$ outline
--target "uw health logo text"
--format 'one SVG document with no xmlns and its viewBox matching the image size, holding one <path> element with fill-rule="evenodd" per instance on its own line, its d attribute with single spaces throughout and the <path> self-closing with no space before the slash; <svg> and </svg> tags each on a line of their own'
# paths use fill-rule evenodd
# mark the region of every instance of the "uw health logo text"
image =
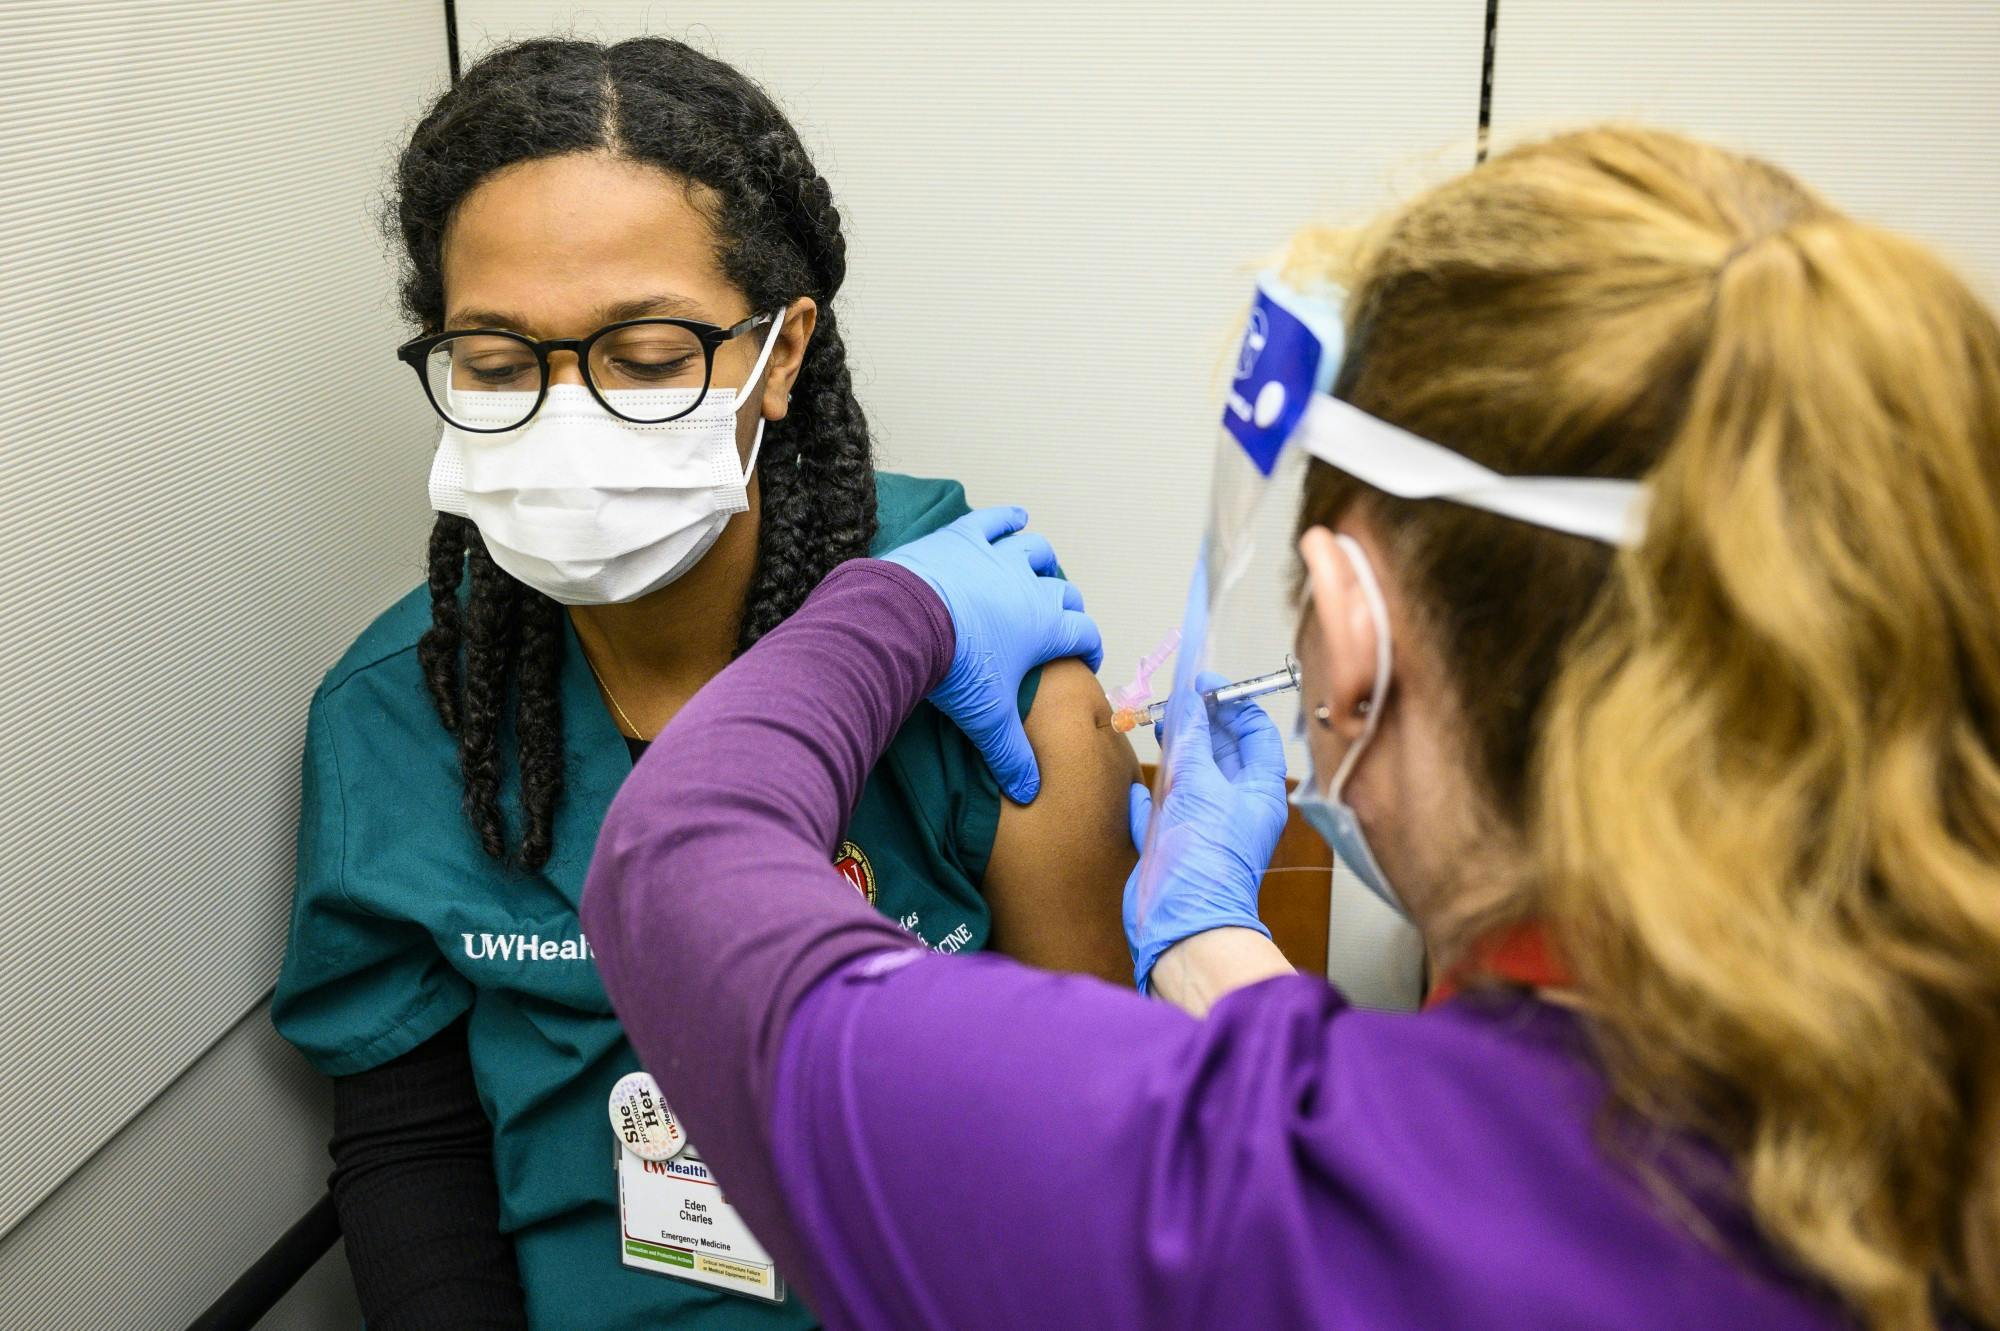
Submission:
<svg viewBox="0 0 2000 1331">
<path fill-rule="evenodd" d="M 594 960 L 594 953 L 584 935 L 561 939 L 545 939 L 538 934 L 518 934 L 462 933 L 465 956 L 472 960 L 521 961 Z"/>
</svg>

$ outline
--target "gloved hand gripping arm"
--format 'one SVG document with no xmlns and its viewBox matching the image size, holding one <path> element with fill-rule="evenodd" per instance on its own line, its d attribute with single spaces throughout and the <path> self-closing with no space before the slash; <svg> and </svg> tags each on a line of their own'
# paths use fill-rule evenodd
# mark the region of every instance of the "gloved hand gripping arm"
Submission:
<svg viewBox="0 0 2000 1331">
<path fill-rule="evenodd" d="M 1040 775 L 1017 708 L 1017 695 L 1025 673 L 1049 661 L 1073 656 L 1082 658 L 1094 673 L 1103 662 L 1100 631 L 1085 612 L 1081 591 L 1058 575 L 1055 554 L 1046 538 L 1023 531 L 1029 515 L 1017 507 L 980 509 L 884 556 L 921 576 L 941 598 L 952 620 L 955 634 L 953 659 L 944 679 L 927 697 L 974 741 L 1009 798 L 1025 805 L 1039 792 Z"/>
</svg>

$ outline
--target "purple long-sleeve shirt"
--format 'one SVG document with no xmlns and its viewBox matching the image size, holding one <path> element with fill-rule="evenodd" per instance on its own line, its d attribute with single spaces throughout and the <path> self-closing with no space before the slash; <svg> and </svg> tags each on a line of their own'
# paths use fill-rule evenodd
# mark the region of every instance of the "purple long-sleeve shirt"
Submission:
<svg viewBox="0 0 2000 1331">
<path fill-rule="evenodd" d="M 637 1050 L 772 1257 L 831 1327 L 1030 1327 L 1650 1328 L 1821 1331 L 1851 1323 L 1768 1254 L 1700 1150 L 1682 1145 L 1671 1156 L 1712 1236 L 1702 1239 L 1603 1144 L 1603 1083 L 1569 1014 L 1527 997 L 1466 996 L 1421 1017 L 1356 1011 L 1317 977 L 1276 978 L 1227 997 L 1204 1021 L 1094 979 L 1046 974 L 995 956 L 935 956 L 869 909 L 829 862 L 870 767 L 951 660 L 953 625 L 922 579 L 878 560 L 838 568 L 800 611 L 700 691 L 639 763 L 604 822 L 581 911 L 606 986 Z"/>
</svg>

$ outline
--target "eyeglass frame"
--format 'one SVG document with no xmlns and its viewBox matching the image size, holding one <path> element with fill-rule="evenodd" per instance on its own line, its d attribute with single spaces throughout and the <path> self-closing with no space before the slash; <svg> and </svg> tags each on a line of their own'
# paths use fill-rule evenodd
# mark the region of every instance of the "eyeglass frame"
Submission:
<svg viewBox="0 0 2000 1331">
<path fill-rule="evenodd" d="M 615 417 L 633 424 L 661 424 L 685 417 L 699 408 L 712 384 L 714 355 L 719 346 L 777 318 L 775 313 L 752 314 L 729 328 L 699 320 L 670 317 L 645 317 L 609 323 L 583 338 L 532 339 L 511 329 L 455 329 L 410 340 L 396 349 L 397 358 L 410 366 L 418 376 L 430 406 L 448 426 L 470 433 L 502 433 L 517 429 L 532 421 L 546 400 L 553 376 L 549 360 L 551 352 L 568 351 L 575 355 L 583 382 L 593 398 Z M 685 329 L 696 337 L 704 353 L 704 384 L 692 403 L 684 410 L 667 417 L 650 420 L 627 416 L 616 409 L 599 389 L 590 370 L 589 351 L 600 338 L 631 326 L 669 324 Z M 474 336 L 503 336 L 526 346 L 534 353 L 540 372 L 540 390 L 530 410 L 515 424 L 497 427 L 462 426 L 438 403 L 424 363 L 434 348 L 451 339 Z"/>
</svg>

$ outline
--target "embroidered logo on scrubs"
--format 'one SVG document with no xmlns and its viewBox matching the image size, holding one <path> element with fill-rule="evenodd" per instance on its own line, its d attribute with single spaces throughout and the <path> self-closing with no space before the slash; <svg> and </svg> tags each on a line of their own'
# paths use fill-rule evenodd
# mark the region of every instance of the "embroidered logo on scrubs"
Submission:
<svg viewBox="0 0 2000 1331">
<path fill-rule="evenodd" d="M 544 938 L 539 934 L 514 934 L 462 933 L 465 956 L 470 960 L 523 961 L 594 960 L 594 951 L 583 934 L 564 939 Z"/>
<path fill-rule="evenodd" d="M 865 899 L 871 906 L 875 904 L 877 895 L 877 886 L 875 873 L 866 855 L 858 845 L 851 841 L 843 841 L 835 852 L 833 863 L 836 869 Z"/>
</svg>

